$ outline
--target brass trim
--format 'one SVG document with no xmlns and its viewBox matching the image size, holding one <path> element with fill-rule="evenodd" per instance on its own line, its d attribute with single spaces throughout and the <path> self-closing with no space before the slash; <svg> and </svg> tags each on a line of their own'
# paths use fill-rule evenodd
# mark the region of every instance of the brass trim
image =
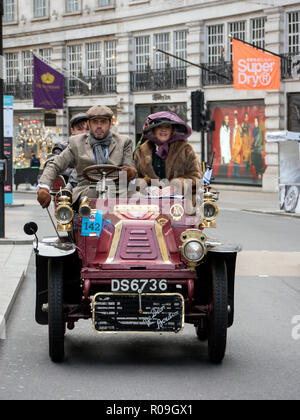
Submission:
<svg viewBox="0 0 300 420">
<path fill-rule="evenodd" d="M 73 230 L 72 225 L 71 223 L 67 224 L 61 224 L 59 223 L 57 227 L 57 231 L 60 232 L 72 232 Z"/>
<path fill-rule="evenodd" d="M 168 250 L 166 245 L 163 233 L 163 226 L 157 222 L 155 220 L 155 229 L 156 235 L 158 242 L 161 254 L 162 257 L 164 262 L 168 264 L 171 264 L 171 262 L 169 258 Z"/>
<path fill-rule="evenodd" d="M 55 218 L 57 222 L 61 225 L 67 225 L 71 223 L 74 217 L 74 212 L 72 208 L 69 203 L 65 202 L 64 202 L 60 204 L 59 205 L 55 211 Z M 62 222 L 58 217 L 58 212 L 63 208 L 65 208 L 71 211 L 71 215 L 67 220 Z"/>
<path fill-rule="evenodd" d="M 123 227 L 123 221 L 120 221 L 120 222 L 116 224 L 115 229 L 114 235 L 110 251 L 108 258 L 106 262 L 107 263 L 111 263 L 114 259 L 116 255 L 118 247 L 120 242 L 120 238 L 122 233 Z"/>
<path fill-rule="evenodd" d="M 183 217 L 185 213 L 185 211 L 182 205 L 180 204 L 175 204 L 171 207 L 170 212 L 170 214 L 174 221 L 178 221 L 182 220 Z"/>
<path fill-rule="evenodd" d="M 105 292 L 101 292 L 96 294 L 93 298 L 92 321 L 94 331 L 98 334 L 178 334 L 182 333 L 185 327 L 185 303 L 184 298 L 181 294 L 177 293 L 145 293 L 140 296 L 179 296 L 182 301 L 182 327 L 177 333 L 173 332 L 151 331 L 100 331 L 96 330 L 95 325 L 95 303 L 96 297 L 100 295 L 105 296 L 139 296 L 139 293 L 119 293 Z"/>
<path fill-rule="evenodd" d="M 205 220 L 208 222 L 212 222 L 216 220 L 218 216 L 219 212 L 219 209 L 217 205 L 214 201 L 207 200 L 202 204 L 201 209 L 204 219 Z M 215 215 L 211 217 L 205 217 L 204 209 L 207 204 L 214 207 L 215 209 Z"/>
<path fill-rule="evenodd" d="M 124 214 L 133 212 L 134 213 L 144 213 L 143 215 L 144 217 L 147 213 L 147 217 L 153 216 L 159 216 L 160 212 L 160 210 L 159 206 L 155 205 L 115 205 L 114 210 L 114 214 L 120 218 L 124 218 Z"/>
<path fill-rule="evenodd" d="M 207 239 L 207 237 L 202 231 L 195 229 L 191 229 L 182 233 L 180 238 L 183 244 L 179 248 L 183 257 L 186 259 L 189 265 L 192 272 L 195 272 L 196 270 L 197 265 L 202 261 L 207 254 L 208 251 L 205 243 Z M 203 256 L 199 259 L 195 261 L 191 260 L 186 256 L 184 251 L 186 246 L 191 242 L 196 242 L 200 243 L 203 249 Z"/>
</svg>

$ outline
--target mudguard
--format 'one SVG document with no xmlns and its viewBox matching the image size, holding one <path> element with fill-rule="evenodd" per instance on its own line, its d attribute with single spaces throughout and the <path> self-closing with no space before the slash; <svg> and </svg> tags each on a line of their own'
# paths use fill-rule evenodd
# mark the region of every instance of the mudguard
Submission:
<svg viewBox="0 0 300 420">
<path fill-rule="evenodd" d="M 35 241 L 35 250 L 41 257 L 56 258 L 65 257 L 74 254 L 76 251 L 76 247 L 73 243 L 65 242 L 58 242 L 58 238 L 48 237 L 50 238 L 45 238 L 40 242 Z"/>
<path fill-rule="evenodd" d="M 80 272 L 79 259 L 74 245 L 71 250 L 65 251 L 58 249 L 54 246 L 48 244 L 55 243 L 56 240 L 52 238 L 52 241 L 40 243 L 38 245 L 38 249 L 36 252 L 36 299 L 35 318 L 37 323 L 41 325 L 48 325 L 48 313 L 46 309 L 48 301 L 48 270 L 49 260 L 64 259 L 64 276 L 63 280 L 64 284 L 64 294 L 66 300 L 77 301 L 81 298 L 80 291 Z"/>
<path fill-rule="evenodd" d="M 230 307 L 230 311 L 228 317 L 228 329 L 232 326 L 234 322 L 234 315 L 235 307 L 234 303 L 235 285 L 235 278 L 236 266 L 237 254 L 242 249 L 240 245 L 225 245 L 223 244 L 209 250 L 208 255 L 212 255 L 217 256 L 225 261 L 227 270 L 228 292 L 228 304 Z"/>
</svg>

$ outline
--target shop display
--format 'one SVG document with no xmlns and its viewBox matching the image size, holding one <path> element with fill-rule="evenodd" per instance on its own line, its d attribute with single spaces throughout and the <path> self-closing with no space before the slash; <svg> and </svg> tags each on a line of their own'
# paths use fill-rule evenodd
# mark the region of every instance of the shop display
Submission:
<svg viewBox="0 0 300 420">
<path fill-rule="evenodd" d="M 43 118 L 36 118 L 15 116 L 14 161 L 14 168 L 25 168 L 30 167 L 30 163 L 33 153 L 40 159 L 41 167 L 42 167 L 48 156 L 51 152 L 56 136 L 56 131 L 55 127 L 45 127 Z"/>
<path fill-rule="evenodd" d="M 212 135 L 212 150 L 215 154 L 214 173 L 217 182 L 262 185 L 262 178 L 266 169 L 265 158 L 265 107 L 263 103 L 252 103 L 251 101 L 247 103 L 211 103 L 210 107 L 212 118 L 215 122 L 216 129 Z"/>
</svg>

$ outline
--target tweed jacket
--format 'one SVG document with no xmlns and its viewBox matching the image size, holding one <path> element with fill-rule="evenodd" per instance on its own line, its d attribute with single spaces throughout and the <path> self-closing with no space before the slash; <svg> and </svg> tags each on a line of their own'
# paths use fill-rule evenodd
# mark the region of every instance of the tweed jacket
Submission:
<svg viewBox="0 0 300 420">
<path fill-rule="evenodd" d="M 191 179 L 192 181 L 193 192 L 195 192 L 196 182 L 202 179 L 202 174 L 196 153 L 190 144 L 186 141 L 178 141 L 171 144 L 170 145 L 168 157 L 165 162 L 166 166 L 166 177 L 169 181 L 176 180 L 180 183 L 181 189 L 184 185 L 184 180 Z M 149 139 L 138 148 L 135 154 L 135 161 L 139 179 L 140 178 L 145 178 L 149 185 L 151 179 L 158 179 L 152 164 L 152 156 L 154 145 Z"/>
<path fill-rule="evenodd" d="M 78 178 L 78 186 L 73 189 L 73 197 L 74 203 L 83 193 L 85 194 L 90 184 L 83 176 L 83 170 L 89 166 L 96 165 L 96 162 L 93 150 L 90 144 L 90 136 L 86 134 L 82 135 L 74 136 L 70 137 L 68 146 L 65 150 L 46 166 L 40 179 L 40 184 L 45 184 L 50 187 L 57 176 L 61 174 L 69 167 L 75 168 L 77 170 Z M 112 141 L 109 147 L 109 156 L 107 164 L 118 166 L 124 166 L 135 167 L 135 165 L 132 157 L 133 147 L 132 139 L 114 132 L 113 133 Z"/>
</svg>

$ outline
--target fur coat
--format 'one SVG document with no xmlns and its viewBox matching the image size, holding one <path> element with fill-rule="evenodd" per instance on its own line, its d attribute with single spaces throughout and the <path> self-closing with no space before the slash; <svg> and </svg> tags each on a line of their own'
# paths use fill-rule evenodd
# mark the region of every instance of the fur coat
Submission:
<svg viewBox="0 0 300 420">
<path fill-rule="evenodd" d="M 171 144 L 170 145 L 168 157 L 165 162 L 166 168 L 166 178 L 170 181 L 175 181 L 181 191 L 183 189 L 185 180 L 191 180 L 192 182 L 193 194 L 196 190 L 196 182 L 202 180 L 202 173 L 196 153 L 188 141 L 178 141 Z M 152 158 L 153 150 L 155 146 L 149 139 L 138 148 L 135 154 L 135 161 L 138 177 L 144 179 L 149 186 L 152 180 L 159 180 L 154 170 L 152 163 Z"/>
</svg>

